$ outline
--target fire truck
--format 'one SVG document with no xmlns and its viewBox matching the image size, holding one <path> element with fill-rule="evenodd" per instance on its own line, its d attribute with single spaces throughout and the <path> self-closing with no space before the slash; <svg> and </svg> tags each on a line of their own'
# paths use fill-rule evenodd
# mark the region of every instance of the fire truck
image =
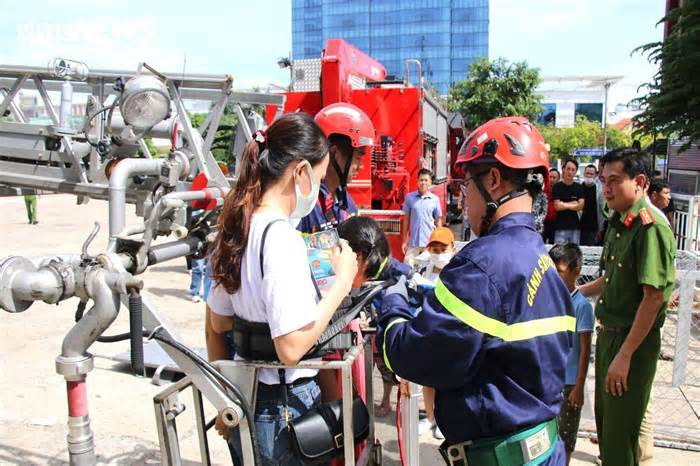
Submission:
<svg viewBox="0 0 700 466">
<path fill-rule="evenodd" d="M 362 109 L 371 119 L 377 132 L 370 163 L 366 163 L 349 185 L 350 193 L 363 214 L 375 217 L 386 231 L 394 257 L 403 258 L 401 246 L 404 235 L 401 209 L 407 193 L 417 190 L 417 173 L 422 168 L 429 168 L 435 176 L 431 191 L 440 199 L 443 215 L 453 211 L 458 204 L 454 191 L 449 189 L 451 157 L 456 155 L 462 127 L 450 128 L 448 121 L 449 115 L 438 100 L 423 87 L 421 62 L 414 59 L 405 60 L 405 78 L 399 79 L 389 76 L 385 67 L 380 63 L 341 39 L 329 39 L 320 59 L 297 59 L 291 64 L 292 83 L 285 97 L 283 112 L 304 112 L 313 115 L 329 104 L 340 102 L 351 103 Z M 271 105 L 265 110 L 268 123 L 274 120 L 279 108 Z M 411 69 L 415 70 L 414 83 L 411 79 Z"/>
</svg>

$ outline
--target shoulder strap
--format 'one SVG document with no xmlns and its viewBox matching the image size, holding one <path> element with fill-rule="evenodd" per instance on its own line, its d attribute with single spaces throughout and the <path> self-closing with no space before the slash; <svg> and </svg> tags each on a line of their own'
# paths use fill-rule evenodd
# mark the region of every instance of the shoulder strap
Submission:
<svg viewBox="0 0 700 466">
<path fill-rule="evenodd" d="M 264 229 L 261 241 L 259 257 L 260 269 L 261 273 L 261 277 L 264 278 L 264 247 L 267 235 L 270 228 L 275 222 L 284 221 L 281 219 L 275 219 L 266 225 L 265 229 Z M 314 286 L 317 296 L 319 300 L 323 297 L 314 276 L 310 265 L 309 267 L 312 282 Z"/>
<path fill-rule="evenodd" d="M 259 259 L 261 274 L 262 278 L 264 278 L 264 268 L 263 264 L 264 256 L 264 247 L 267 235 L 270 228 L 275 222 L 284 221 L 281 219 L 275 219 L 266 225 L 262 235 L 261 243 L 260 248 Z"/>
</svg>

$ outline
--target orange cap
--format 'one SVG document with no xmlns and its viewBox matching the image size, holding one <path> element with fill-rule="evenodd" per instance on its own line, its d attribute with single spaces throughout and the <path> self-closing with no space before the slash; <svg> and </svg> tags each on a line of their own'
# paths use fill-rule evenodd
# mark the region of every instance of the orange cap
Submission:
<svg viewBox="0 0 700 466">
<path fill-rule="evenodd" d="M 449 228 L 445 227 L 440 227 L 433 230 L 428 241 L 428 245 L 434 242 L 443 244 L 450 247 L 454 242 L 454 236 L 452 232 Z"/>
</svg>

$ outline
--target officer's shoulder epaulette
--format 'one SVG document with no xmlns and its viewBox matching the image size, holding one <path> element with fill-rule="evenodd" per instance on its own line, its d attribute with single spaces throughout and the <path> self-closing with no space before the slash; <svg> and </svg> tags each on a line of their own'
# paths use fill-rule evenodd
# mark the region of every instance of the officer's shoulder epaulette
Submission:
<svg viewBox="0 0 700 466">
<path fill-rule="evenodd" d="M 655 219 L 652 213 L 646 208 L 643 208 L 639 210 L 639 217 L 641 218 L 642 224 L 646 226 L 655 222 Z"/>
</svg>

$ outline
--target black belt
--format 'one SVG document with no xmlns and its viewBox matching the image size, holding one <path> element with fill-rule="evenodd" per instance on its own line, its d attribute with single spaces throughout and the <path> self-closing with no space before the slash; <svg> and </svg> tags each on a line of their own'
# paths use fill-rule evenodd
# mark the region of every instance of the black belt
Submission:
<svg viewBox="0 0 700 466">
<path fill-rule="evenodd" d="M 302 377 L 297 379 L 292 382 L 285 384 L 287 388 L 293 388 L 298 387 L 311 382 L 315 381 L 315 377 Z M 258 386 L 258 390 L 263 389 L 270 389 L 279 390 L 280 384 L 268 384 L 260 382 Z"/>
<path fill-rule="evenodd" d="M 631 327 L 628 326 L 624 327 L 614 326 L 600 325 L 598 331 L 598 333 L 607 332 L 620 334 L 627 333 L 630 331 Z"/>
</svg>

